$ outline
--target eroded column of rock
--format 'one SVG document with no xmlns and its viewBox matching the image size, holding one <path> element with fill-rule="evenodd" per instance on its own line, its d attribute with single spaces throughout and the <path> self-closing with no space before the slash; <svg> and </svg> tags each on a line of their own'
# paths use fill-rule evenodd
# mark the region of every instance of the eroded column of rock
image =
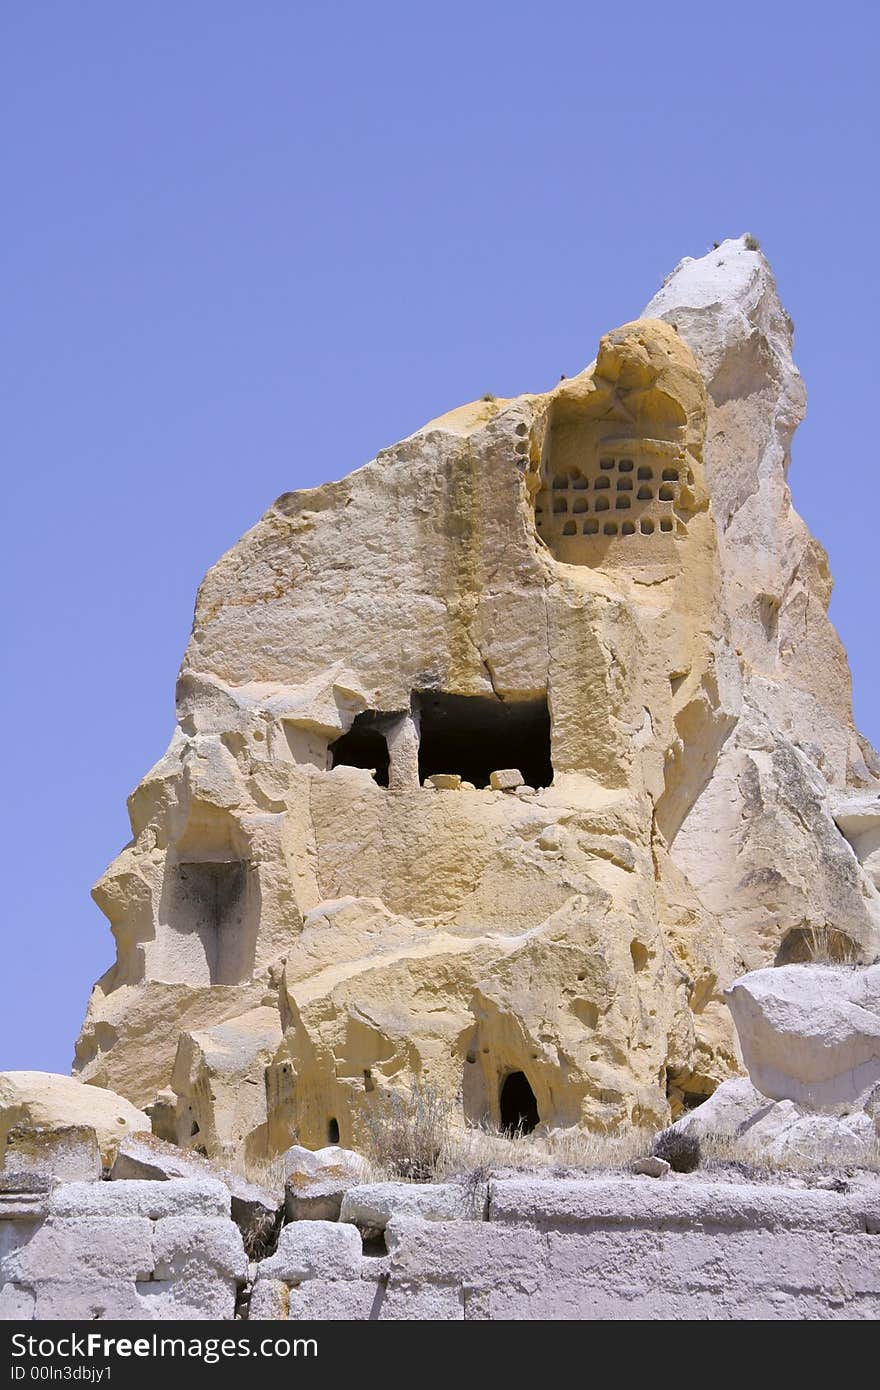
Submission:
<svg viewBox="0 0 880 1390">
<path fill-rule="evenodd" d="M 179 1142 L 258 1155 L 301 1142 L 357 1144 L 383 1092 L 418 1080 L 450 1097 L 460 1122 L 509 1122 L 505 1099 L 515 1092 L 528 1123 L 614 1128 L 662 1123 L 740 1068 L 722 991 L 744 967 L 769 964 L 819 922 L 868 954 L 880 948 L 880 894 L 841 829 L 849 787 L 870 802 L 880 788 L 872 753 L 853 730 L 845 659 L 825 613 L 830 586 L 823 554 L 792 509 L 784 475 L 803 396 L 790 355 L 790 330 L 762 255 L 732 241 L 699 262 L 683 262 L 642 319 L 603 337 L 595 364 L 547 394 L 476 402 L 439 419 L 339 482 L 281 497 L 203 581 L 178 688 L 178 726 L 169 749 L 129 800 L 133 839 L 95 889 L 117 939 L 117 962 L 95 989 L 77 1052 L 76 1071 L 145 1105 L 173 1083 Z"/>
</svg>

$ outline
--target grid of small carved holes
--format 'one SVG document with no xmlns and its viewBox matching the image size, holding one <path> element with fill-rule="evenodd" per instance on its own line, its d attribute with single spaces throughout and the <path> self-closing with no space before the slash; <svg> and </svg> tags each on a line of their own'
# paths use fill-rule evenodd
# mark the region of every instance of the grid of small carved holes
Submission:
<svg viewBox="0 0 880 1390">
<path fill-rule="evenodd" d="M 637 461 L 632 458 L 603 455 L 599 461 L 599 470 L 592 479 L 579 472 L 554 472 L 549 485 L 537 495 L 535 511 L 537 531 L 546 539 L 574 536 L 609 537 L 674 532 L 675 526 L 674 511 L 681 483 L 690 481 L 690 474 L 680 465 Z"/>
</svg>

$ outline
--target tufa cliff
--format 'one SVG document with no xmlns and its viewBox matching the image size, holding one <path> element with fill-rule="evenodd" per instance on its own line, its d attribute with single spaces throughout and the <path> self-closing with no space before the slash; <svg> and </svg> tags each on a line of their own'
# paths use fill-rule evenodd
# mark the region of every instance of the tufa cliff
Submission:
<svg viewBox="0 0 880 1390">
<path fill-rule="evenodd" d="M 880 763 L 853 726 L 847 660 L 826 613 L 832 585 L 824 552 L 793 508 L 787 482 L 790 442 L 804 411 L 804 390 L 791 356 L 791 326 L 762 253 L 738 239 L 678 266 L 638 320 L 606 334 L 590 368 L 543 394 L 483 399 L 441 417 L 338 482 L 283 496 L 203 580 L 178 686 L 178 722 L 169 748 L 128 800 L 133 836 L 94 890 L 116 938 L 117 961 L 95 987 L 76 1052 L 75 1073 L 149 1110 L 156 1133 L 213 1154 L 273 1155 L 293 1143 L 358 1145 L 371 1108 L 390 1090 L 417 1082 L 452 1098 L 460 1123 L 532 1127 L 663 1127 L 743 1069 L 723 992 L 742 972 L 803 959 L 819 937 L 833 956 L 872 959 L 880 952 Z"/>
</svg>

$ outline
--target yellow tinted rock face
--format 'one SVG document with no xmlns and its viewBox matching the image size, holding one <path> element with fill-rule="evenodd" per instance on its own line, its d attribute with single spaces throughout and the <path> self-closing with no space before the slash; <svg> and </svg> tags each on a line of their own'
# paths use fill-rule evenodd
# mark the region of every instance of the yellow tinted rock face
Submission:
<svg viewBox="0 0 880 1390">
<path fill-rule="evenodd" d="M 94 1130 L 104 1164 L 111 1164 L 119 1144 L 128 1133 L 150 1132 L 149 1118 L 122 1096 L 96 1086 L 87 1086 L 72 1078 L 52 1073 L 25 1071 L 0 1072 L 0 1157 L 4 1152 L 8 1132 L 18 1126 L 37 1130 L 58 1131 L 80 1126 Z"/>
<path fill-rule="evenodd" d="M 143 1105 L 173 1084 L 177 1140 L 216 1152 L 277 1153 L 293 1143 L 359 1145 L 385 1092 L 419 1082 L 448 1097 L 459 1122 L 619 1128 L 663 1124 L 740 1068 L 723 990 L 742 969 L 768 964 L 814 921 L 834 928 L 866 952 L 880 948 L 880 895 L 831 817 L 849 787 L 876 793 L 874 755 L 853 731 L 838 642 L 826 618 L 827 576 L 786 492 L 787 446 L 802 403 L 787 326 L 764 258 L 733 241 L 714 259 L 682 263 L 644 317 L 603 337 L 594 366 L 544 395 L 478 402 L 441 417 L 345 479 L 281 498 L 204 579 L 178 689 L 178 726 L 169 749 L 129 800 L 133 839 L 94 890 L 117 938 L 117 963 L 96 986 L 77 1050 L 77 1071 Z M 806 618 L 810 652 L 792 653 L 793 604 Z M 755 538 L 773 534 L 771 561 Z"/>
</svg>

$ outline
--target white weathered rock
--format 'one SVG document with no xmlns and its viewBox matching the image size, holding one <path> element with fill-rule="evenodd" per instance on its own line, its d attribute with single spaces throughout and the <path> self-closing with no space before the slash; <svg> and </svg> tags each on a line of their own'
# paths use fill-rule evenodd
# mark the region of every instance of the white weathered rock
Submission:
<svg viewBox="0 0 880 1390">
<path fill-rule="evenodd" d="M 835 801 L 833 812 L 835 823 L 852 847 L 864 871 L 876 888 L 880 888 L 880 795 L 863 794 L 857 797 L 840 798 Z"/>
<path fill-rule="evenodd" d="M 220 1185 L 171 1180 L 164 1182 L 69 1183 L 54 1189 L 47 1220 L 30 1222 L 0 1222 L 0 1316 L 82 1320 L 109 1319 L 231 1319 L 235 1314 L 237 1294 L 247 1279 L 248 1265 L 240 1232 L 225 1212 L 229 1194 L 217 1201 Z M 142 1200 L 133 1200 L 135 1188 Z"/>
<path fill-rule="evenodd" d="M 334 1221 L 339 1219 L 343 1197 L 348 1187 L 354 1185 L 354 1180 L 343 1176 L 332 1178 L 294 1176 L 288 1179 L 285 1188 L 285 1216 L 287 1221 L 310 1220 Z"/>
<path fill-rule="evenodd" d="M 356 1152 L 337 1145 L 330 1145 L 313 1151 L 297 1144 L 287 1149 L 279 1161 L 279 1166 L 288 1178 L 293 1176 L 316 1177 L 343 1175 L 353 1181 L 362 1181 L 367 1170 L 366 1160 Z"/>
<path fill-rule="evenodd" d="M 356 1228 L 351 1225 L 317 1220 L 286 1225 L 281 1231 L 276 1252 L 260 1264 L 260 1277 L 295 1283 L 311 1278 L 356 1279 L 360 1277 L 363 1256 L 361 1238 Z"/>
<path fill-rule="evenodd" d="M 216 1217 L 230 1217 L 230 1193 L 223 1182 L 209 1178 L 158 1181 L 124 1180 L 94 1184 L 78 1182 L 62 1184 L 52 1192 L 49 1199 L 49 1212 L 55 1217 L 140 1217 L 154 1220 L 177 1215 Z"/>
<path fill-rule="evenodd" d="M 31 1186 L 50 1186 L 57 1182 L 70 1181 L 98 1181 L 102 1175 L 102 1157 L 95 1130 L 90 1126 L 72 1126 L 42 1129 L 19 1126 L 7 1130 L 5 1148 L 0 1155 L 0 1191 L 25 1190 Z"/>
<path fill-rule="evenodd" d="M 28 1320 L 33 1317 L 36 1299 L 33 1291 L 20 1285 L 10 1283 L 0 1283 L 0 1321 L 11 1321 Z"/>
<path fill-rule="evenodd" d="M 127 1212 L 110 1215 L 72 1215 L 66 1218 L 51 1215 L 29 1240 L 0 1261 L 0 1277 L 27 1286 L 35 1286 L 43 1280 L 78 1280 L 85 1291 L 92 1284 L 110 1280 L 129 1281 L 150 1279 L 153 1269 L 153 1225 L 146 1217 Z M 89 1189 L 103 1184 L 70 1184 L 72 1188 Z"/>
<path fill-rule="evenodd" d="M 201 1216 L 177 1215 L 163 1218 L 156 1222 L 154 1233 L 154 1278 L 161 1280 L 176 1280 L 184 1277 L 194 1286 L 208 1274 L 239 1286 L 246 1282 L 248 1263 L 240 1232 L 231 1220 Z"/>
<path fill-rule="evenodd" d="M 514 791 L 525 784 L 525 780 L 521 772 L 517 769 L 503 769 L 494 771 L 490 775 L 490 785 L 493 790 L 509 792 Z"/>
<path fill-rule="evenodd" d="M 858 1235 L 880 1223 L 880 1187 L 846 1197 L 843 1203 L 836 1194 L 813 1190 L 796 1190 L 779 1186 L 672 1178 L 663 1183 L 649 1184 L 619 1178 L 554 1180 L 527 1178 L 491 1179 L 490 1183 L 491 1224 L 523 1228 L 537 1239 L 540 1231 L 557 1227 L 581 1226 L 598 1230 L 620 1227 L 627 1232 L 647 1223 L 662 1229 L 674 1224 L 683 1231 L 709 1226 L 730 1230 L 768 1227 L 788 1230 L 843 1231 Z M 391 1250 L 392 1239 L 390 1226 L 387 1240 Z M 455 1230 L 464 1231 L 461 1222 Z"/>
<path fill-rule="evenodd" d="M 847 784 L 879 793 L 877 757 L 853 730 L 847 657 L 826 613 L 832 585 L 826 555 L 793 508 L 787 481 L 792 436 L 805 411 L 805 388 L 791 357 L 792 325 L 778 299 L 770 268 L 763 256 L 740 239 L 725 241 L 701 260 L 683 260 L 645 310 L 671 323 L 693 350 L 707 385 L 710 400 L 705 459 L 717 531 L 729 647 L 719 670 L 722 700 L 733 718 L 706 763 L 703 785 L 689 804 L 681 802 L 665 832 L 673 842 L 673 858 L 692 883 L 704 907 L 723 919 L 749 969 L 769 964 L 788 931 L 811 925 L 834 926 L 869 953 L 876 951 L 880 903 L 837 831 L 826 799 L 830 787 L 839 795 Z M 776 939 L 768 956 L 767 931 Z"/>
<path fill-rule="evenodd" d="M 648 1176 L 654 1178 L 665 1178 L 671 1171 L 671 1164 L 665 1160 L 654 1155 L 650 1155 L 633 1161 L 632 1172 L 637 1175 Z"/>
<path fill-rule="evenodd" d="M 350 1187 L 343 1197 L 340 1220 L 354 1223 L 363 1229 L 381 1232 L 394 1217 L 416 1217 L 426 1221 L 483 1220 L 487 1196 L 487 1185 L 483 1182 L 474 1184 L 454 1183 L 417 1184 L 401 1182 L 385 1182 Z"/>
<path fill-rule="evenodd" d="M 284 1167 L 288 1174 L 285 1185 L 285 1212 L 287 1221 L 306 1220 L 338 1220 L 343 1197 L 347 1189 L 363 1181 L 368 1168 L 364 1159 L 356 1153 L 337 1146 L 329 1146 L 317 1151 L 311 1151 L 294 1145 L 283 1157 Z"/>
<path fill-rule="evenodd" d="M 876 1170 L 880 1164 L 880 1147 L 872 1119 L 864 1112 L 843 1115 L 811 1114 L 787 1099 L 767 1105 L 742 1126 L 737 1136 L 738 1146 L 744 1154 L 752 1154 L 761 1161 L 807 1167 L 866 1167 Z"/>
<path fill-rule="evenodd" d="M 701 1140 L 716 1137 L 720 1139 L 733 1137 L 760 1111 L 765 1111 L 770 1103 L 765 1095 L 756 1090 L 750 1079 L 740 1077 L 725 1082 L 705 1101 L 679 1118 L 671 1128 L 693 1135 Z"/>
<path fill-rule="evenodd" d="M 363 1278 L 355 1280 L 324 1278 L 315 1278 L 289 1290 L 288 1318 L 292 1321 L 305 1321 L 372 1320 L 381 1315 L 379 1311 L 383 1301 L 384 1286 L 376 1280 Z"/>
<path fill-rule="evenodd" d="M 35 1130 L 68 1130 L 72 1127 L 85 1126 L 95 1131 L 105 1164 L 111 1163 L 121 1139 L 129 1132 L 150 1131 L 149 1118 L 122 1096 L 98 1086 L 86 1085 L 73 1078 L 53 1073 L 24 1071 L 0 1072 L 0 1154 L 4 1148 L 8 1132 L 19 1126 Z"/>
<path fill-rule="evenodd" d="M 144 1180 L 161 1181 L 179 1178 L 199 1181 L 207 1178 L 222 1182 L 229 1192 L 231 1214 L 249 1247 L 262 1241 L 275 1222 L 282 1205 L 282 1195 L 262 1186 L 249 1182 L 240 1175 L 191 1151 L 182 1150 L 151 1135 L 132 1135 L 122 1141 L 110 1174 L 111 1180 Z"/>
<path fill-rule="evenodd" d="M 290 1302 L 290 1286 L 281 1279 L 272 1278 L 259 1273 L 255 1281 L 250 1300 L 249 1313 L 249 1321 L 270 1320 L 287 1320 Z"/>
<path fill-rule="evenodd" d="M 880 965 L 865 969 L 794 965 L 749 973 L 735 981 L 726 994 L 751 1080 L 764 1095 L 776 1100 L 789 1100 L 813 1110 L 859 1109 L 880 1080 Z"/>
</svg>

